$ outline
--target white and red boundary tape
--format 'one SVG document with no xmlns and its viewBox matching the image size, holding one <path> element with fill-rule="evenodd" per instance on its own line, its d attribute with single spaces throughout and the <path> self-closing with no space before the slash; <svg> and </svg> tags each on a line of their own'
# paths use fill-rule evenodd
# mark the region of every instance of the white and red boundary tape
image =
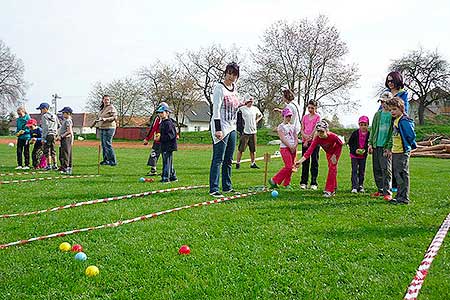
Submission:
<svg viewBox="0 0 450 300">
<path fill-rule="evenodd" d="M 20 183 L 31 182 L 47 180 L 61 179 L 78 178 L 89 178 L 98 177 L 101 175 L 63 175 L 65 176 L 46 177 L 35 178 L 18 180 L 0 181 L 0 184 L 7 184 Z"/>
<path fill-rule="evenodd" d="M 37 237 L 32 238 L 24 240 L 21 240 L 0 245 L 0 249 L 4 249 L 13 246 L 26 244 L 35 241 L 48 239 L 52 238 L 61 237 L 82 232 L 86 232 L 106 228 L 111 228 L 152 218 L 173 212 L 180 211 L 180 210 L 203 206 L 227 201 L 235 199 L 242 198 L 260 193 L 262 192 L 252 192 L 248 193 L 226 197 L 221 198 L 194 204 L 179 207 L 145 215 L 126 220 L 116 222 L 107 224 L 68 231 Z"/>
<path fill-rule="evenodd" d="M 10 173 L 0 173 L 0 177 L 3 176 L 16 176 L 27 175 L 44 174 L 49 173 L 49 171 L 33 171 L 31 172 L 26 172 Z"/>
<path fill-rule="evenodd" d="M 26 216 L 40 214 L 48 212 L 52 212 L 81 206 L 94 204 L 107 202 L 134 198 L 138 197 L 142 197 L 154 194 L 161 193 L 176 191 L 181 190 L 187 190 L 207 187 L 207 185 L 200 185 L 198 186 L 193 186 L 177 187 L 146 192 L 134 194 L 104 198 L 87 201 L 75 203 L 57 207 L 35 211 L 30 212 L 7 214 L 0 215 L 0 218 L 8 218 L 22 216 Z"/>
<path fill-rule="evenodd" d="M 404 299 L 409 300 L 416 300 L 425 279 L 427 275 L 432 262 L 437 254 L 449 229 L 450 225 L 450 215 L 449 213 L 431 243 L 424 256 L 424 258 L 419 266 L 415 276 L 410 284 L 404 297 Z"/>
</svg>

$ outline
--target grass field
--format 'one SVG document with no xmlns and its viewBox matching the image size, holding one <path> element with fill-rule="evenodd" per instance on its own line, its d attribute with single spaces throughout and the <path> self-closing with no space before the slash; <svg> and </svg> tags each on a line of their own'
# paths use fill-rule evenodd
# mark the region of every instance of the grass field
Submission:
<svg viewBox="0 0 450 300">
<path fill-rule="evenodd" d="M 295 191 L 282 191 L 276 200 L 266 193 L 218 204 L 185 210 L 122 226 L 35 242 L 0 250 L 0 299 L 401 299 L 439 226 L 450 211 L 450 161 L 426 158 L 411 158 L 411 206 L 395 206 L 361 195 L 350 194 L 350 163 L 347 150 L 339 163 L 339 191 L 336 197 L 324 199 L 319 192 L 298 190 L 299 174 L 294 174 Z M 210 147 L 202 149 L 178 151 L 175 155 L 175 165 L 180 181 L 172 184 L 140 183 L 137 179 L 146 173 L 147 149 L 116 149 L 119 165 L 115 167 L 101 167 L 102 176 L 94 179 L 72 179 L 5 185 L 0 185 L 0 214 L 31 211 L 99 198 L 136 193 L 175 186 L 207 184 L 211 154 Z M 210 200 L 206 189 L 168 193 L 82 207 L 32 216 L 0 219 L 0 244 L 63 231 L 109 223 L 184 205 Z M 448 236 L 431 267 L 419 299 L 450 299 L 450 248 Z M 76 147 L 74 151 L 74 174 L 96 174 L 97 149 L 93 147 Z M 262 184 L 264 171 L 250 169 L 244 163 L 239 171 L 233 170 L 234 188 L 245 192 L 248 187 Z M 13 171 L 15 164 L 15 150 L 0 142 L 0 173 Z M 63 241 L 82 244 L 88 257 L 86 262 L 75 261 L 72 253 L 61 253 L 57 247 Z M 83 274 L 87 265 L 97 265 L 100 270 L 100 276 L 89 278 Z M 323 187 L 326 174 L 324 155 L 320 157 L 319 185 Z M 369 193 L 375 190 L 369 161 L 365 187 Z M 188 244 L 192 251 L 190 256 L 180 256 L 177 252 L 181 244 Z M 281 160 L 273 160 L 268 167 L 272 176 L 281 166 Z M 258 147 L 259 154 L 276 151 L 276 146 Z M 33 178 L 22 176 L 0 176 L 0 180 Z"/>
</svg>

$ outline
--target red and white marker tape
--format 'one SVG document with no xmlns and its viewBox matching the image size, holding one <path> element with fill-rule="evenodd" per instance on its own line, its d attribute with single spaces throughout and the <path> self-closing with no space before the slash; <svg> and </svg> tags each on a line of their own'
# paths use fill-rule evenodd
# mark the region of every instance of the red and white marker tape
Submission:
<svg viewBox="0 0 450 300">
<path fill-rule="evenodd" d="M 31 182 L 47 180 L 63 179 L 78 178 L 89 178 L 98 177 L 101 175 L 63 175 L 65 176 L 45 177 L 35 178 L 18 180 L 0 181 L 0 184 L 7 184 L 20 183 Z"/>
<path fill-rule="evenodd" d="M 146 196 L 159 193 L 169 192 L 181 190 L 187 190 L 207 187 L 207 185 L 202 185 L 198 186 L 194 186 L 178 187 L 165 189 L 146 192 L 134 194 L 112 197 L 98 199 L 82 202 L 75 203 L 57 207 L 41 210 L 29 212 L 9 214 L 0 215 L 0 218 L 9 218 L 13 217 L 33 215 L 62 210 L 87 205 L 107 202 L 120 200 Z"/>
<path fill-rule="evenodd" d="M 422 261 L 411 283 L 410 284 L 404 297 L 404 299 L 411 300 L 416 300 L 425 279 L 427 275 L 432 262 L 437 254 L 441 246 L 443 241 L 446 236 L 450 226 L 450 215 L 449 213 L 446 219 L 445 219 L 426 252 Z"/>
<path fill-rule="evenodd" d="M 227 197 L 221 198 L 194 204 L 179 207 L 145 215 L 138 217 L 130 219 L 102 225 L 92 227 L 88 227 L 64 232 L 56 233 L 44 236 L 36 237 L 24 240 L 21 240 L 0 245 L 0 249 L 4 249 L 13 246 L 26 244 L 35 241 L 48 239 L 58 237 L 62 237 L 73 234 L 107 228 L 117 227 L 123 225 L 152 218 L 173 212 L 180 211 L 180 210 L 203 206 L 227 201 L 235 199 L 242 198 L 260 193 L 261 192 L 253 192 Z"/>
<path fill-rule="evenodd" d="M 3 176 L 12 176 L 29 175 L 42 174 L 49 173 L 49 171 L 34 171 L 32 172 L 27 172 L 11 173 L 0 173 L 0 177 Z"/>
</svg>

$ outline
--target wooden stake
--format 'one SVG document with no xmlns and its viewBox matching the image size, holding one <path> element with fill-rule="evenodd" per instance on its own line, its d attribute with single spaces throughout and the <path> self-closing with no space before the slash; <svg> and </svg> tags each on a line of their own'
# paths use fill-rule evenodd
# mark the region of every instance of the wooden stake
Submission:
<svg viewBox="0 0 450 300">
<path fill-rule="evenodd" d="M 266 152 L 264 155 L 264 160 L 265 164 L 264 171 L 264 181 L 263 186 L 266 187 L 267 180 L 268 168 L 268 163 L 270 159 L 270 154 Z"/>
<path fill-rule="evenodd" d="M 98 171 L 98 175 L 100 175 L 100 143 L 98 146 L 98 165 L 97 163 Z"/>
</svg>

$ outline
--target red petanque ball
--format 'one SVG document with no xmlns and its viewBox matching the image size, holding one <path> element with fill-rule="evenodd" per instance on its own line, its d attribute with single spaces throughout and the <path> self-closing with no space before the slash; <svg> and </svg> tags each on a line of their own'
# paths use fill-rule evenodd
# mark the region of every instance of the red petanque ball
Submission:
<svg viewBox="0 0 450 300">
<path fill-rule="evenodd" d="M 179 250 L 179 254 L 183 254 L 185 255 L 190 254 L 190 250 L 191 251 L 188 245 L 182 245 Z"/>
<path fill-rule="evenodd" d="M 73 244 L 71 251 L 74 252 L 81 252 L 83 251 L 83 247 L 79 244 L 75 244 L 74 246 Z"/>
</svg>

